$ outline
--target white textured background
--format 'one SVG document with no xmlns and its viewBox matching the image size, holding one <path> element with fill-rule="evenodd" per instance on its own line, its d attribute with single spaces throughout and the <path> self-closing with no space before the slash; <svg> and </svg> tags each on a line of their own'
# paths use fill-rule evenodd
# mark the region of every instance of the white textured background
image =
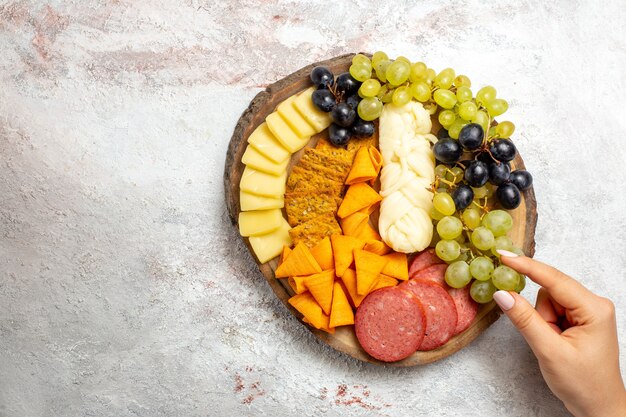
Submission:
<svg viewBox="0 0 626 417">
<path fill-rule="evenodd" d="M 408 370 L 361 364 L 320 344 L 275 298 L 227 218 L 223 195 L 222 178 L 226 147 L 239 115 L 262 87 L 312 62 L 348 52 L 382 50 L 420 60 L 439 70 L 449 65 L 471 77 L 475 85 L 493 84 L 512 107 L 506 115 L 519 127 L 514 138 L 534 178 L 539 210 L 536 256 L 562 268 L 617 304 L 623 371 L 626 367 L 626 199 L 624 98 L 626 58 L 626 7 L 623 1 L 408 1 L 402 2 L 270 1 L 60 0 L 56 2 L 0 1 L 0 416 L 362 416 L 564 416 L 568 413 L 546 388 L 528 347 L 506 319 L 501 319 L 466 349 L 440 362 Z M 524 291 L 534 301 L 536 286 Z"/>
</svg>

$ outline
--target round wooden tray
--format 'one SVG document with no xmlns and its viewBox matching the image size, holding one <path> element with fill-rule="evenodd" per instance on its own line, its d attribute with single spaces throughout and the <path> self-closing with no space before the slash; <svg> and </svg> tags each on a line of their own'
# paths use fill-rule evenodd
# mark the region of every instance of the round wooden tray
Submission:
<svg viewBox="0 0 626 417">
<path fill-rule="evenodd" d="M 232 223 L 236 228 L 240 210 L 239 197 L 239 185 L 244 166 L 240 161 L 247 145 L 247 138 L 282 101 L 310 86 L 309 74 L 314 67 L 321 65 L 327 66 L 336 74 L 347 71 L 350 65 L 353 54 L 348 54 L 324 61 L 315 63 L 301 69 L 269 86 L 255 97 L 239 119 L 228 147 L 225 164 L 224 183 L 226 203 Z M 423 352 L 419 351 L 401 361 L 389 364 L 395 366 L 411 366 L 430 363 L 448 356 L 461 349 L 467 345 L 499 318 L 501 311 L 493 301 L 480 307 L 477 317 L 467 330 L 454 337 L 443 346 L 435 350 Z M 515 227 L 509 234 L 516 246 L 521 247 L 528 256 L 533 256 L 535 243 L 534 239 L 537 217 L 535 196 L 532 188 L 524 192 L 523 204 L 511 212 Z M 369 356 L 361 347 L 357 340 L 352 326 L 339 327 L 334 334 L 329 334 L 302 323 L 321 340 L 333 348 L 362 361 L 379 364 L 386 364 Z M 264 264 L 257 263 L 261 272 L 276 295 L 295 316 L 300 317 L 299 313 L 286 302 L 294 294 L 286 279 L 275 279 L 274 274 L 277 263 L 275 259 Z M 512 168 L 525 168 L 519 152 L 512 164 Z M 247 238 L 242 238 L 249 250 L 253 253 Z M 326 132 L 312 138 L 311 144 L 315 143 L 319 136 L 324 136 Z M 292 164 L 299 159 L 299 153 L 292 157 Z"/>
</svg>

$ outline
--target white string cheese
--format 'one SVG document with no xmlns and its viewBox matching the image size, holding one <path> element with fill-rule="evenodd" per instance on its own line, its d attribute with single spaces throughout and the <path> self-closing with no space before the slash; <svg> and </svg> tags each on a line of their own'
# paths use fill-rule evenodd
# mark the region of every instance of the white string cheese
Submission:
<svg viewBox="0 0 626 417">
<path fill-rule="evenodd" d="M 396 251 L 409 253 L 423 250 L 430 244 L 433 234 L 432 221 L 429 214 L 432 207 L 432 193 L 429 189 L 434 179 L 435 160 L 429 141 L 432 126 L 429 114 L 420 103 L 412 101 L 401 107 L 390 104 L 385 105 L 379 120 L 379 145 L 383 160 L 383 166 L 381 174 L 381 188 L 380 193 L 383 198 L 380 208 L 379 232 L 385 242 Z"/>
</svg>

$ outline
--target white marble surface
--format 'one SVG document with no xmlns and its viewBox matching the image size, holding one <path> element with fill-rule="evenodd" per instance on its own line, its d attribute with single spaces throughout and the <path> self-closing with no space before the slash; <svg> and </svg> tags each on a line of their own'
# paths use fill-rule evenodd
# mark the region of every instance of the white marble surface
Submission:
<svg viewBox="0 0 626 417">
<path fill-rule="evenodd" d="M 439 1 L 369 2 L 295 1 L 285 2 L 124 0 L 22 1 L 0 3 L 0 416 L 294 416 L 564 416 L 568 414 L 545 386 L 529 348 L 507 320 L 501 319 L 466 349 L 440 362 L 408 370 L 362 364 L 319 343 L 274 297 L 228 220 L 223 199 L 222 176 L 226 147 L 240 113 L 264 86 L 312 62 L 347 52 L 381 50 L 425 61 L 437 70 L 449 65 L 471 77 L 476 85 L 493 84 L 512 106 L 507 116 L 519 126 L 515 140 L 535 180 L 539 212 L 536 256 L 572 273 L 594 290 L 613 299 L 617 304 L 622 366 L 626 370 L 626 217 L 623 97 L 626 62 L 626 8 L 623 1 Z M 524 292 L 534 301 L 535 286 Z"/>
</svg>

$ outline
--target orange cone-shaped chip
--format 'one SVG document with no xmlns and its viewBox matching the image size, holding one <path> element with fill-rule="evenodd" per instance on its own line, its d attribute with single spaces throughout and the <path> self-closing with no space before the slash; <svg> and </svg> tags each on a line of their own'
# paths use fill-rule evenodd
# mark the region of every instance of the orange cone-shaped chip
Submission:
<svg viewBox="0 0 626 417">
<path fill-rule="evenodd" d="M 346 269 L 341 279 L 344 284 L 350 298 L 355 308 L 358 307 L 366 296 L 367 295 L 359 295 L 357 292 L 357 279 L 356 272 L 352 269 Z"/>
<path fill-rule="evenodd" d="M 330 314 L 332 304 L 333 290 L 333 285 L 335 277 L 335 270 L 329 270 L 305 277 L 304 284 L 321 307 L 325 314 Z"/>
<path fill-rule="evenodd" d="M 311 253 L 318 263 L 323 270 L 334 269 L 335 265 L 334 264 L 333 252 L 330 237 L 327 236 L 319 242 L 316 246 L 311 249 Z"/>
<path fill-rule="evenodd" d="M 339 277 L 341 277 L 346 269 L 351 265 L 354 259 L 353 254 L 353 249 L 362 249 L 366 243 L 352 236 L 335 235 L 331 235 L 331 239 L 335 266 L 335 274 Z"/>
<path fill-rule="evenodd" d="M 381 201 L 382 197 L 372 188 L 368 185 L 364 183 L 358 183 L 350 186 L 347 191 L 345 196 L 337 212 L 338 217 L 344 218 L 360 210 L 371 206 Z"/>
<path fill-rule="evenodd" d="M 354 314 L 347 297 L 343 290 L 342 285 L 338 282 L 334 282 L 332 307 L 330 315 L 330 321 L 329 326 L 334 327 L 354 324 Z"/>
<path fill-rule="evenodd" d="M 275 276 L 278 278 L 293 276 L 302 276 L 309 275 L 321 272 L 321 268 L 304 243 L 300 242 L 295 247 L 278 267 L 275 272 Z"/>
<path fill-rule="evenodd" d="M 408 265 L 407 258 L 406 254 L 397 252 L 391 252 L 383 257 L 388 260 L 382 271 L 382 274 L 402 280 L 408 280 Z"/>
<path fill-rule="evenodd" d="M 357 293 L 360 295 L 368 294 L 378 278 L 387 261 L 386 259 L 381 256 L 359 249 L 354 249 L 354 255 L 357 277 Z"/>
</svg>

